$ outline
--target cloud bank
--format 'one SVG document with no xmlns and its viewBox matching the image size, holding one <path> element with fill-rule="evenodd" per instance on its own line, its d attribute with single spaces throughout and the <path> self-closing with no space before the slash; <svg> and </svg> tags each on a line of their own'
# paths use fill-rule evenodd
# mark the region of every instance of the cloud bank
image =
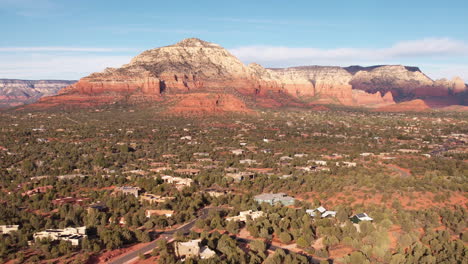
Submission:
<svg viewBox="0 0 468 264">
<path fill-rule="evenodd" d="M 392 61 L 396 59 L 406 59 L 411 58 L 415 59 L 419 58 L 453 56 L 468 56 L 468 44 L 459 41 L 446 38 L 428 38 L 422 40 L 399 42 L 387 48 L 368 49 L 352 48 L 323 49 L 311 48 L 297 48 L 270 46 L 248 46 L 231 49 L 231 52 L 243 61 L 263 63 L 273 65 L 287 66 L 289 65 L 306 64 L 333 63 L 338 63 L 354 61 Z"/>
<path fill-rule="evenodd" d="M 468 82 L 468 44 L 457 40 L 446 38 L 428 38 L 420 40 L 399 42 L 385 48 L 341 48 L 333 49 L 282 47 L 276 46 L 246 46 L 230 49 L 232 53 L 245 63 L 256 62 L 266 67 L 287 67 L 305 65 L 335 65 L 339 66 L 360 65 L 365 66 L 383 64 L 400 64 L 418 66 L 432 78 L 450 78 L 458 75 Z M 78 79 L 97 71 L 101 71 L 107 67 L 118 67 L 128 62 L 138 53 L 135 49 L 121 48 L 79 47 L 0 47 L 0 78 L 39 79 Z"/>
</svg>

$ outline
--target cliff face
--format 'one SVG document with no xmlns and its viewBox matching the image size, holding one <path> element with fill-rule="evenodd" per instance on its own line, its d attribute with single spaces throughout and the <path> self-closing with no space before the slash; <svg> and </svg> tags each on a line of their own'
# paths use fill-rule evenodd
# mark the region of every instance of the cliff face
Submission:
<svg viewBox="0 0 468 264">
<path fill-rule="evenodd" d="M 347 68 L 318 66 L 295 67 L 282 69 L 266 69 L 257 64 L 245 65 L 219 45 L 192 38 L 183 40 L 177 44 L 145 51 L 132 59 L 129 63 L 119 68 L 108 68 L 102 72 L 92 74 L 61 90 L 58 96 L 44 98 L 32 106 L 37 108 L 61 105 L 72 105 L 83 106 L 112 103 L 122 101 L 133 103 L 158 101 L 170 104 L 169 109 L 176 112 L 196 112 L 195 108 L 205 109 L 200 112 L 223 112 L 228 111 L 249 112 L 248 108 L 254 106 L 270 107 L 289 106 L 308 107 L 312 104 L 340 104 L 352 106 L 381 107 L 395 103 L 394 98 L 401 101 L 418 97 L 448 96 L 457 93 L 465 93 L 466 87 L 461 79 L 433 81 L 414 67 L 396 66 L 376 66 L 368 67 L 352 66 Z"/>
<path fill-rule="evenodd" d="M 75 82 L 76 81 L 56 80 L 27 80 L 5 79 L 0 79 L 0 108 L 6 108 L 25 104 L 34 102 L 40 98 L 44 96 L 49 96 L 54 95 L 61 89 Z"/>
<path fill-rule="evenodd" d="M 353 74 L 350 84 L 356 89 L 372 93 L 379 92 L 384 93 L 391 92 L 396 101 L 399 102 L 415 99 L 424 99 L 429 98 L 433 100 L 437 98 L 452 97 L 459 97 L 459 104 L 463 101 L 460 94 L 465 91 L 465 84 L 461 78 L 456 77 L 452 80 L 443 79 L 434 81 L 421 72 L 418 68 L 399 65 L 386 65 L 382 66 L 375 66 L 369 67 L 351 66 L 344 69 Z"/>
</svg>

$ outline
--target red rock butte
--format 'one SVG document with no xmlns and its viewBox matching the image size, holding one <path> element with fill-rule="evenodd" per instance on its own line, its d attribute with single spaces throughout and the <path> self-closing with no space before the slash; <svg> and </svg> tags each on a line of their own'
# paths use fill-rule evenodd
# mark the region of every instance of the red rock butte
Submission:
<svg viewBox="0 0 468 264">
<path fill-rule="evenodd" d="M 167 111 L 203 113 L 233 112 L 250 113 L 253 108 L 260 107 L 298 106 L 315 109 L 317 104 L 335 104 L 376 108 L 392 105 L 399 101 L 410 100 L 422 97 L 437 98 L 450 98 L 450 104 L 463 104 L 466 97 L 466 87 L 461 79 L 433 81 L 416 68 L 401 66 L 379 66 L 367 67 L 353 66 L 345 68 L 322 66 L 309 66 L 278 69 L 267 69 L 257 64 L 246 65 L 219 45 L 194 38 L 188 38 L 177 44 L 145 51 L 135 57 L 128 63 L 119 68 L 107 68 L 102 72 L 94 73 L 63 89 L 55 96 L 43 97 L 37 102 L 26 107 L 28 109 L 39 109 L 64 106 L 71 107 L 84 107 L 121 102 L 133 104 L 146 103 L 167 104 Z"/>
</svg>

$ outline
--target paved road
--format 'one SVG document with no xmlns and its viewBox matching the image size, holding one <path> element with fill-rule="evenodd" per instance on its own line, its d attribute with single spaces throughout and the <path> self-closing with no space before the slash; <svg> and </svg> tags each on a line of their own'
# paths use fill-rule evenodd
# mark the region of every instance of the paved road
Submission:
<svg viewBox="0 0 468 264">
<path fill-rule="evenodd" d="M 110 264 L 128 264 L 132 262 L 138 258 L 140 254 L 145 254 L 151 252 L 156 246 L 157 240 L 162 239 L 171 240 L 176 232 L 180 231 L 184 233 L 184 234 L 189 233 L 191 228 L 195 225 L 196 220 L 201 219 L 206 219 L 208 216 L 210 211 L 215 210 L 223 210 L 223 208 L 217 207 L 210 208 L 205 208 L 200 211 L 198 218 L 195 219 L 182 226 L 177 229 L 160 233 L 158 238 L 154 240 L 147 245 L 141 248 L 123 255 L 112 261 L 108 262 Z M 273 251 L 280 248 L 287 252 L 291 251 L 289 249 L 276 246 L 269 244 L 268 250 L 269 249 Z M 310 263 L 317 264 L 321 261 L 304 254 L 300 254 L 307 257 Z M 253 241 L 253 240 L 242 238 L 237 237 L 236 240 L 243 243 L 249 243 Z"/>
<path fill-rule="evenodd" d="M 268 248 L 267 249 L 274 251 L 278 249 L 282 249 L 283 250 L 287 253 L 291 252 L 289 249 L 273 245 L 274 244 L 268 244 Z M 309 263 L 315 264 L 319 264 L 320 262 L 320 260 L 316 259 L 313 258 L 308 255 L 300 253 L 295 253 L 304 256 L 309 260 Z M 235 239 L 240 242 L 243 243 L 249 243 L 253 241 L 255 241 L 254 240 L 243 238 L 236 237 Z"/>
<path fill-rule="evenodd" d="M 216 207 L 212 207 L 210 208 L 205 208 L 200 211 L 198 218 L 195 219 L 174 230 L 168 231 L 163 232 L 159 233 L 159 237 L 151 242 L 147 245 L 141 248 L 125 254 L 107 263 L 110 264 L 125 264 L 133 262 L 134 260 L 138 258 L 140 254 L 145 254 L 151 252 L 156 246 L 157 241 L 160 239 L 172 240 L 174 233 L 175 233 L 180 231 L 185 234 L 190 232 L 190 230 L 195 224 L 196 220 L 201 219 L 206 219 L 208 216 L 210 211 L 215 210 L 222 210 L 222 208 Z"/>
</svg>

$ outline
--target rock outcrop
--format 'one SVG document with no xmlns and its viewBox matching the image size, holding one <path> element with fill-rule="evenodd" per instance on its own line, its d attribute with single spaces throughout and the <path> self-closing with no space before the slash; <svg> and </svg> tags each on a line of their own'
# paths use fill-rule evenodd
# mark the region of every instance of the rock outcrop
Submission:
<svg viewBox="0 0 468 264">
<path fill-rule="evenodd" d="M 28 80 L 6 79 L 0 79 L 0 108 L 7 108 L 26 104 L 34 102 L 40 98 L 44 96 L 49 96 L 54 95 L 61 89 L 77 81 L 59 80 Z"/>
<path fill-rule="evenodd" d="M 396 102 L 400 102 L 418 98 L 451 97 L 458 95 L 466 90 L 465 85 L 462 79 L 457 77 L 450 81 L 443 79 L 434 81 L 421 72 L 419 68 L 399 65 L 384 65 L 368 67 L 352 66 L 345 68 L 349 73 L 354 74 L 350 82 L 354 89 L 362 90 L 371 93 L 379 92 L 384 93 L 391 92 Z"/>
<path fill-rule="evenodd" d="M 375 109 L 375 111 L 386 112 L 421 112 L 430 110 L 431 108 L 425 101 L 420 99 L 415 99 L 417 100 L 413 100 L 387 106 L 382 107 Z"/>
<path fill-rule="evenodd" d="M 278 107 L 287 106 L 312 108 L 315 104 L 340 104 L 350 106 L 380 107 L 395 104 L 394 100 L 401 101 L 422 97 L 443 97 L 452 96 L 456 93 L 465 93 L 466 89 L 462 80 L 458 78 L 451 81 L 442 80 L 435 82 L 422 73 L 418 68 L 402 66 L 377 66 L 367 67 L 353 66 L 346 68 L 322 66 L 309 66 L 280 69 L 267 69 L 257 64 L 245 65 L 221 46 L 194 38 L 190 38 L 173 45 L 145 51 L 120 68 L 108 68 L 101 72 L 92 74 L 84 78 L 60 91 L 58 96 L 42 98 L 33 107 L 37 108 L 61 105 L 82 105 L 105 104 L 125 101 L 126 103 L 157 102 L 170 104 L 169 111 L 180 112 L 196 112 L 197 107 L 202 112 L 250 112 L 249 108 L 257 106 L 266 107 Z"/>
</svg>

